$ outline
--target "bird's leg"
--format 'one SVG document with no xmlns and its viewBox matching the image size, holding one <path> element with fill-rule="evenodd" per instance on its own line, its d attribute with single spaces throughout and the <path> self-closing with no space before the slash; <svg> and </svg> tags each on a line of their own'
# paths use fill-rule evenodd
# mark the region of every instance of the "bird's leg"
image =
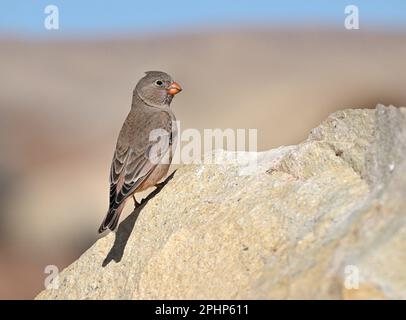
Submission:
<svg viewBox="0 0 406 320">
<path fill-rule="evenodd" d="M 173 177 L 175 173 L 178 170 L 174 170 L 165 180 L 159 183 L 155 184 L 156 190 L 162 189 Z"/>
</svg>

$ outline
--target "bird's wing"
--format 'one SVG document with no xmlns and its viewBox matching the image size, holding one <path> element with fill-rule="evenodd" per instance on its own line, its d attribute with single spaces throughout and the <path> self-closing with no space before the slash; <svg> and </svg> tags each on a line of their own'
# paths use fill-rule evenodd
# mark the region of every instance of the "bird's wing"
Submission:
<svg viewBox="0 0 406 320">
<path fill-rule="evenodd" d="M 133 144 L 118 141 L 112 163 L 110 174 L 110 209 L 118 208 L 141 184 L 152 172 L 167 152 L 171 144 L 172 125 L 171 120 L 169 115 L 165 113 L 161 113 L 152 131 L 148 133 L 143 137 L 139 137 L 138 142 Z"/>
</svg>

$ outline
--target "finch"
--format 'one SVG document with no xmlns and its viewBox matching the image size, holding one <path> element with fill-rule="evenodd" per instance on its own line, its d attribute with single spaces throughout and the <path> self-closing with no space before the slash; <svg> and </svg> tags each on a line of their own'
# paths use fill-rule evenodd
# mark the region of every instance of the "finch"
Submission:
<svg viewBox="0 0 406 320">
<path fill-rule="evenodd" d="M 135 205 L 139 205 L 135 199 L 134 194 L 155 186 L 166 176 L 173 157 L 177 142 L 177 129 L 175 116 L 170 107 L 173 97 L 183 89 L 174 81 L 171 76 L 164 72 L 156 71 L 148 71 L 144 77 L 139 80 L 133 92 L 131 109 L 122 127 L 118 137 L 110 171 L 110 192 L 109 209 L 99 229 L 99 233 L 109 230 L 114 231 L 117 227 L 121 213 L 127 201 L 130 197 L 134 198 Z"/>
</svg>

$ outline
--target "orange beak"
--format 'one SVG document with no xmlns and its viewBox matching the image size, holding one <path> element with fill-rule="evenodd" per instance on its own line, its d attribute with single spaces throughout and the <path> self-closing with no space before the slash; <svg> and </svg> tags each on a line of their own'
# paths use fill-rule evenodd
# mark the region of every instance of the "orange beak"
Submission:
<svg viewBox="0 0 406 320">
<path fill-rule="evenodd" d="M 182 89 L 180 85 L 176 82 L 172 82 L 170 86 L 167 90 L 168 94 L 173 95 L 175 95 L 181 91 L 182 91 Z"/>
</svg>

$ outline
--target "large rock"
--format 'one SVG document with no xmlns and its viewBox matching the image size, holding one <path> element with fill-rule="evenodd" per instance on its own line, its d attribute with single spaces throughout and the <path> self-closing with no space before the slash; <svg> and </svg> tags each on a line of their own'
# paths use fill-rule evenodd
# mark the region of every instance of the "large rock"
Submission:
<svg viewBox="0 0 406 320">
<path fill-rule="evenodd" d="M 320 126 L 313 130 L 306 141 L 296 146 L 284 147 L 258 154 L 258 167 L 249 175 L 240 174 L 242 169 L 238 162 L 226 152 L 215 152 L 216 159 L 222 159 L 224 163 L 181 167 L 169 183 L 139 211 L 132 214 L 120 226 L 118 231 L 99 240 L 75 262 L 60 274 L 60 289 L 48 289 L 39 294 L 38 299 L 168 299 L 212 298 L 221 299 L 317 298 L 338 299 L 365 298 L 406 298 L 406 108 L 377 106 L 376 110 L 345 110 L 332 114 Z"/>
</svg>

